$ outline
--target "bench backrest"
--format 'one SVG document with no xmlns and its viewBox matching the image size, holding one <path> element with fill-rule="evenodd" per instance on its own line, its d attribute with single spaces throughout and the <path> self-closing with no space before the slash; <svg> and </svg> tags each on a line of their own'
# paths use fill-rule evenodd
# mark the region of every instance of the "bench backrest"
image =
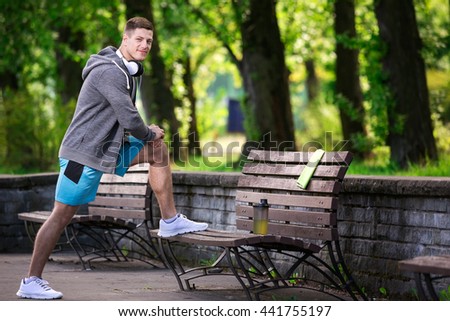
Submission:
<svg viewBox="0 0 450 321">
<path fill-rule="evenodd" d="M 151 190 L 148 183 L 148 167 L 140 165 L 131 167 L 124 177 L 111 174 L 103 174 L 95 200 L 88 204 L 88 211 L 90 215 L 105 215 L 125 219 L 130 219 L 151 220 Z"/>
<path fill-rule="evenodd" d="M 269 204 L 269 221 L 268 234 L 277 235 L 313 240 L 329 241 L 338 239 L 337 224 L 337 215 L 338 197 L 344 176 L 352 159 L 351 152 L 326 152 L 319 163 L 306 189 L 297 188 L 297 180 L 313 153 L 303 152 L 287 152 L 252 150 L 244 167 L 238 185 L 236 196 L 236 223 L 239 230 L 253 231 L 253 206 L 259 203 L 261 199 L 267 199 Z"/>
</svg>

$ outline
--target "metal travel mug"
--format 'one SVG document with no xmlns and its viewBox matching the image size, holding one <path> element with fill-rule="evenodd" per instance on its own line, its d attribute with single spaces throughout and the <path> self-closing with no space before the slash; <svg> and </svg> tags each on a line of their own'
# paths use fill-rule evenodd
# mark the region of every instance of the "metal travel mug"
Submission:
<svg viewBox="0 0 450 321">
<path fill-rule="evenodd" d="M 259 204 L 253 206 L 254 213 L 253 220 L 253 233 L 256 234 L 260 234 L 264 235 L 267 234 L 268 230 L 268 214 L 269 206 L 267 202 L 267 199 L 261 199 Z"/>
</svg>

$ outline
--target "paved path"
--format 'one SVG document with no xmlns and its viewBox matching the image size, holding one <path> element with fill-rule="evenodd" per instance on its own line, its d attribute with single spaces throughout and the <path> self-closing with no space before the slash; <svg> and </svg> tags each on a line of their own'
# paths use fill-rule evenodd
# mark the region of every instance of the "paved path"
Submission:
<svg viewBox="0 0 450 321">
<path fill-rule="evenodd" d="M 53 254 L 44 271 L 43 278 L 49 281 L 51 286 L 64 294 L 63 300 L 76 301 L 184 301 L 188 300 L 199 301 L 243 301 L 248 299 L 236 280 L 232 277 L 204 278 L 196 283 L 196 291 L 180 291 L 177 283 L 170 270 L 153 268 L 141 262 L 126 262 L 122 263 L 114 262 L 95 262 L 93 270 L 87 271 L 83 270 L 76 257 L 69 254 Z M 20 300 L 16 295 L 21 278 L 26 274 L 31 254 L 8 254 L 0 253 L 0 277 L 2 284 L 0 294 L 0 301 Z M 305 291 L 296 293 L 295 297 L 299 300 L 332 300 L 333 298 L 314 292 L 310 293 Z M 282 293 L 275 296 L 269 295 L 264 299 L 271 300 L 287 300 L 293 297 L 288 295 L 284 298 Z"/>
</svg>

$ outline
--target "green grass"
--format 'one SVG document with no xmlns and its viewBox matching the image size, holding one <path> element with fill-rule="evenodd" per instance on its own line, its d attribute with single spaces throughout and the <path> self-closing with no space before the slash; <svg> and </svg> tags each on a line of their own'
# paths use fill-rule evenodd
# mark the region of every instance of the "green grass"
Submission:
<svg viewBox="0 0 450 321">
<path fill-rule="evenodd" d="M 400 170 L 397 165 L 392 164 L 387 160 L 380 159 L 376 160 L 369 160 L 362 162 L 357 160 L 353 161 L 348 171 L 348 174 L 355 175 L 397 176 L 420 176 L 443 177 L 450 177 L 450 155 L 440 155 L 439 162 L 429 163 L 424 166 L 415 165 L 411 165 L 408 170 Z M 239 157 L 200 157 L 190 157 L 189 160 L 172 164 L 172 170 L 177 171 L 200 171 L 223 172 L 240 172 L 241 168 L 238 161 Z M 0 174 L 6 174 L 21 175 L 42 172 L 38 170 L 15 168 L 0 166 Z M 53 171 L 59 171 L 56 167 Z"/>
<path fill-rule="evenodd" d="M 444 177 L 450 177 L 450 153 L 440 153 L 438 162 L 430 162 L 424 166 L 412 165 L 406 170 L 402 170 L 397 166 L 389 162 L 389 150 L 385 147 L 381 147 L 374 150 L 372 158 L 362 161 L 354 160 L 348 169 L 348 174 L 358 175 L 397 176 L 421 176 Z M 235 148 L 230 153 L 226 153 L 226 148 L 222 148 L 221 152 L 215 152 L 210 149 L 208 153 L 204 153 L 205 156 L 187 157 L 182 161 L 177 161 L 172 164 L 172 170 L 177 171 L 200 171 L 223 172 L 241 172 L 240 160 L 239 148 Z M 0 174 L 14 174 L 18 175 L 43 172 L 36 169 L 25 169 L 17 167 L 7 167 L 0 163 Z M 53 169 L 47 170 L 57 172 L 58 170 L 56 162 Z M 241 141 L 239 146 L 243 146 Z"/>
<path fill-rule="evenodd" d="M 450 157 L 448 155 L 440 157 L 442 158 L 439 161 L 434 163 L 429 162 L 429 163 L 423 166 L 416 165 L 412 165 L 406 170 L 399 169 L 395 164 L 389 163 L 385 165 L 372 165 L 361 162 L 356 161 L 352 163 L 348 170 L 348 174 L 363 175 L 372 175 L 401 176 L 421 176 L 444 177 L 450 177 Z"/>
<path fill-rule="evenodd" d="M 428 162 L 424 165 L 411 164 L 408 169 L 400 169 L 396 164 L 392 164 L 389 160 L 389 155 L 386 148 L 381 148 L 375 151 L 375 156 L 371 159 L 360 161 L 357 160 L 353 161 L 348 170 L 348 174 L 363 175 L 371 175 L 402 176 L 423 176 L 446 177 L 450 177 L 450 155 L 447 153 L 440 153 L 438 162 Z"/>
<path fill-rule="evenodd" d="M 190 157 L 184 161 L 178 161 L 172 164 L 172 170 L 195 171 L 201 171 L 224 172 L 240 172 L 241 168 L 238 163 L 239 159 L 238 157 L 208 157 L 196 156 L 194 157 Z"/>
<path fill-rule="evenodd" d="M 184 156 L 182 160 L 175 161 L 172 166 L 172 170 L 199 171 L 230 172 L 240 171 L 239 161 L 241 156 L 241 151 L 245 143 L 245 136 L 238 134 L 215 138 L 212 140 L 207 140 L 201 143 L 202 156 Z"/>
<path fill-rule="evenodd" d="M 429 162 L 423 166 L 413 164 L 406 170 L 400 169 L 397 165 L 390 163 L 388 149 L 384 148 L 379 148 L 374 151 L 374 156 L 370 159 L 362 161 L 354 160 L 348 169 L 348 174 L 358 175 L 395 176 L 423 176 L 446 177 L 450 177 L 450 154 L 441 153 L 438 162 Z M 184 161 L 173 164 L 172 170 L 197 171 L 230 172 L 237 172 L 241 171 L 241 167 L 235 165 L 239 165 L 239 155 L 230 155 L 232 156 L 212 157 L 191 157 Z"/>
<path fill-rule="evenodd" d="M 58 172 L 59 170 L 58 164 L 54 164 L 51 169 L 50 169 L 44 171 L 38 168 L 22 168 L 18 166 L 9 166 L 2 164 L 0 164 L 0 176 L 1 174 L 12 175 L 20 175 L 33 174 L 47 172 Z"/>
</svg>

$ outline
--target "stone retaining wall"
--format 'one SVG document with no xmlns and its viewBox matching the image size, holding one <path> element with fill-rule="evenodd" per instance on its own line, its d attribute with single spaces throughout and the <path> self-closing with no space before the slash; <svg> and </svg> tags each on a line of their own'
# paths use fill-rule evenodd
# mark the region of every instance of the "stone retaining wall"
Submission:
<svg viewBox="0 0 450 321">
<path fill-rule="evenodd" d="M 17 219 L 17 213 L 38 210 L 51 210 L 53 206 L 55 187 L 58 175 L 54 173 L 42 173 L 44 174 L 25 175 L 21 176 L 13 175 L 0 175 L 0 252 L 23 252 L 30 251 L 32 247 L 25 230 L 23 222 Z"/>
<path fill-rule="evenodd" d="M 348 264 L 358 281 L 370 296 L 380 296 L 380 289 L 386 290 L 390 299 L 414 298 L 414 283 L 409 275 L 398 272 L 397 261 L 419 255 L 450 254 L 450 178 L 383 177 L 373 176 L 347 176 L 341 196 L 338 214 L 342 248 Z M 209 222 L 212 228 L 228 230 L 234 230 L 235 209 L 234 204 L 235 189 L 239 174 L 233 173 L 211 173 L 175 172 L 173 176 L 175 200 L 179 211 L 196 220 Z M 22 222 L 17 219 L 17 212 L 42 209 L 51 209 L 57 174 L 40 174 L 23 176 L 0 176 L 0 252 L 15 252 L 32 250 Z M 198 260 L 211 258 L 211 253 L 206 249 L 194 248 L 186 256 Z M 158 209 L 156 203 L 154 209 L 158 216 Z"/>
</svg>

